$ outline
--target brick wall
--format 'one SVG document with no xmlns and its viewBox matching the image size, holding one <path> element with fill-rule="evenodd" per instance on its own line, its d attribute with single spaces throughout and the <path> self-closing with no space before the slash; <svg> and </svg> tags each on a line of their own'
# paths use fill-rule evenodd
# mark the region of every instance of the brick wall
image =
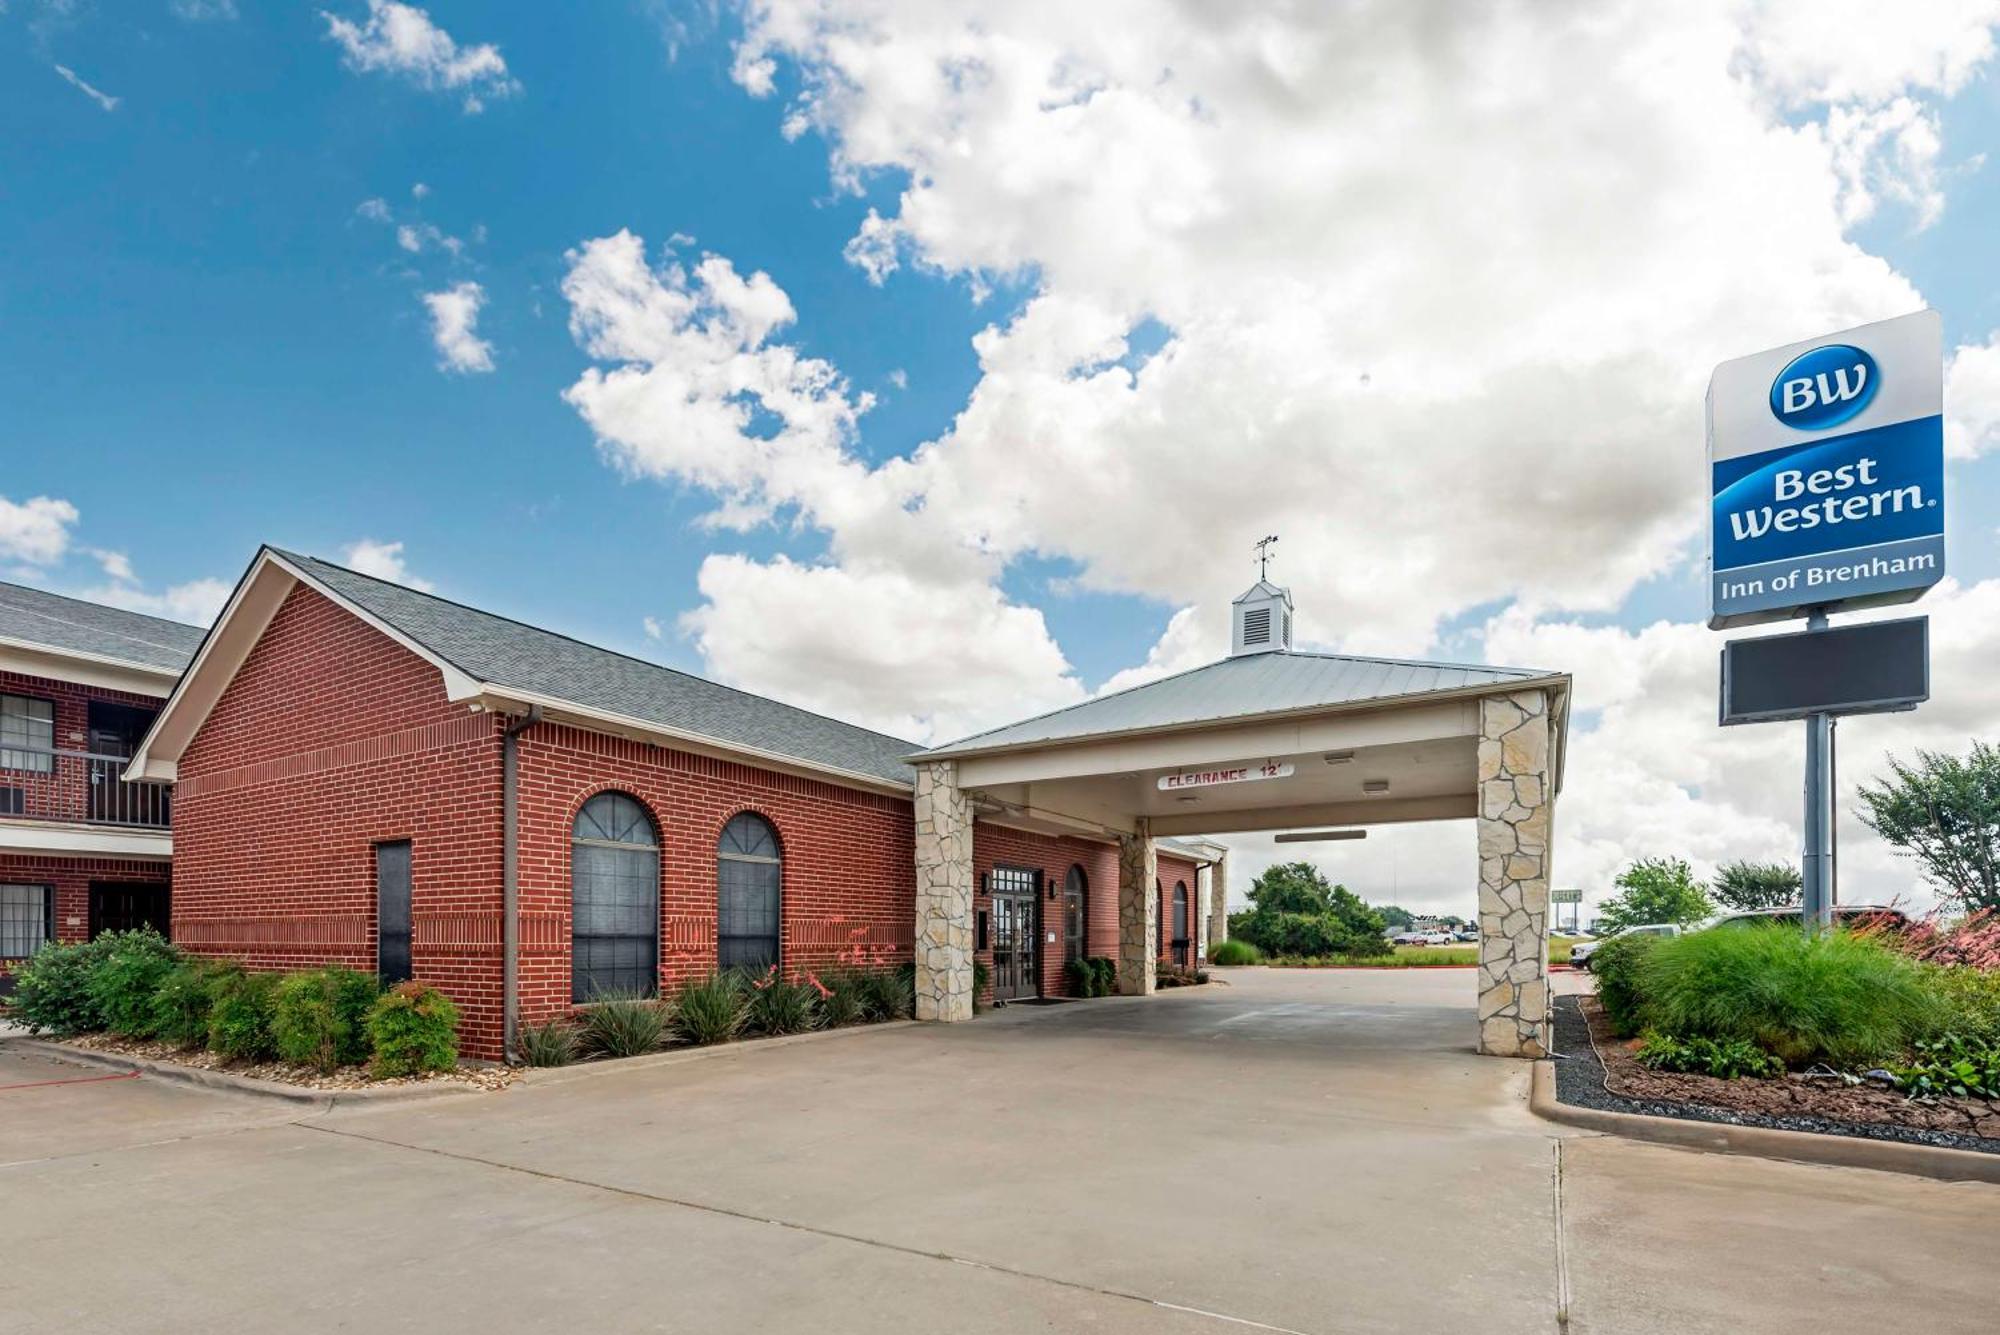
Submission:
<svg viewBox="0 0 2000 1335">
<path fill-rule="evenodd" d="M 55 938 L 62 942 L 81 942 L 89 936 L 89 884 L 94 881 L 169 885 L 169 870 L 166 864 L 108 858 L 87 858 L 59 855 L 26 855 L 0 854 L 0 884 L 52 885 L 55 890 Z M 0 975 L 11 971 L 14 962 L 0 959 Z"/>
<path fill-rule="evenodd" d="M 1188 960 L 1193 963 L 1194 944 L 1197 939 L 1195 915 L 1198 910 L 1196 863 L 1162 853 L 1157 858 L 1159 887 L 1156 954 L 1159 961 L 1172 961 L 1173 920 L 1172 913 L 1176 884 L 1186 885 L 1188 900 Z"/>
<path fill-rule="evenodd" d="M 174 937 L 189 950 L 241 959 L 253 968 L 279 970 L 333 962 L 372 971 L 376 964 L 374 843 L 412 841 L 413 971 L 445 988 L 463 1010 L 467 1052 L 494 1055 L 499 1033 L 500 722 L 447 702 L 435 668 L 312 590 L 300 586 L 286 599 L 180 762 L 175 799 Z"/>
<path fill-rule="evenodd" d="M 598 791 L 617 790 L 639 799 L 658 826 L 661 851 L 660 971 L 663 990 L 716 968 L 718 839 L 726 822 L 741 811 L 754 811 L 772 824 L 780 843 L 780 952 L 786 973 L 843 964 L 888 968 L 911 959 L 914 918 L 913 811 L 908 797 L 877 794 L 568 727 L 544 724 L 531 729 L 521 740 L 521 903 L 524 943 L 548 942 L 548 948 L 524 949 L 521 965 L 522 1018 L 530 1023 L 570 1006 L 569 934 L 571 834 L 577 810 Z"/>
<path fill-rule="evenodd" d="M 54 702 L 54 750 L 88 751 L 88 705 L 95 700 L 157 711 L 163 701 L 154 697 L 9 672 L 0 672 L 0 692 Z M 0 769 L 0 788 L 21 788 L 25 815 L 36 818 L 79 822 L 88 819 L 89 768 L 78 759 L 51 759 L 49 771 Z"/>
</svg>

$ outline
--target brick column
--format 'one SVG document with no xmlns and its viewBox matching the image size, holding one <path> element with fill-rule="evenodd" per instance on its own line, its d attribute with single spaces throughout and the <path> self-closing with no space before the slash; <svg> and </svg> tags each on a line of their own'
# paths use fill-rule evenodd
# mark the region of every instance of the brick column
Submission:
<svg viewBox="0 0 2000 1335">
<path fill-rule="evenodd" d="M 1211 896 L 1208 908 L 1207 937 L 1207 948 L 1211 950 L 1228 939 L 1228 910 L 1229 860 L 1226 851 L 1212 869 L 1211 884 Z"/>
<path fill-rule="evenodd" d="M 1149 995 L 1155 990 L 1158 911 L 1156 884 L 1158 878 L 1157 857 L 1147 819 L 1139 818 L 1135 834 L 1120 839 L 1119 876 L 1119 934 L 1117 980 L 1120 995 Z"/>
<path fill-rule="evenodd" d="M 1479 1050 L 1485 1054 L 1536 1058 L 1547 1056 L 1549 995 L 1547 976 L 1549 865 L 1554 800 L 1549 777 L 1550 741 L 1549 701 L 1542 691 L 1525 691 L 1482 700 L 1478 758 L 1479 948 Z"/>
<path fill-rule="evenodd" d="M 914 795 L 915 847 L 915 1013 L 917 1019 L 953 1022 L 972 1018 L 974 962 L 972 822 L 969 804 L 958 784 L 954 765 L 949 761 L 918 765 Z"/>
</svg>

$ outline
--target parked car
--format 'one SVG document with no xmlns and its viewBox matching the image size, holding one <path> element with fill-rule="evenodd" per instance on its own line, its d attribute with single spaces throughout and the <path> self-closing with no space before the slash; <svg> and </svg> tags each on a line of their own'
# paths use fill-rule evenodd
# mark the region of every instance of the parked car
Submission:
<svg viewBox="0 0 2000 1335">
<path fill-rule="evenodd" d="M 1571 946 L 1570 961 L 1572 966 L 1589 969 L 1591 957 L 1606 941 L 1633 935 L 1668 937 L 1680 935 L 1684 929 L 1676 924 L 1649 924 L 1630 927 L 1605 938 L 1577 942 Z"/>
<path fill-rule="evenodd" d="M 1834 905 L 1833 915 L 1836 925 L 1861 930 L 1903 931 L 1909 927 L 1910 919 L 1902 910 L 1886 905 L 1856 904 Z M 1798 928 L 1801 924 L 1801 909 L 1796 907 L 1735 912 L 1712 920 L 1706 927 L 1743 927 L 1769 924 Z"/>
<path fill-rule="evenodd" d="M 1476 943 L 1479 939 L 1478 929 L 1469 927 L 1458 930 L 1453 934 L 1455 941 L 1463 943 Z"/>
<path fill-rule="evenodd" d="M 1427 945 L 1427 933 L 1413 931 L 1405 931 L 1393 935 L 1390 939 L 1393 945 Z"/>
</svg>

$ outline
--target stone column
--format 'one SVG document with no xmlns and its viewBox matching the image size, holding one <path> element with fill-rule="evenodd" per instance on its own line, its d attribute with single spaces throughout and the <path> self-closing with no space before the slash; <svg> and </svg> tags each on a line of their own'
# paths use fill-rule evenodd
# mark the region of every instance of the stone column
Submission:
<svg viewBox="0 0 2000 1335">
<path fill-rule="evenodd" d="M 1207 935 L 1207 948 L 1211 950 L 1228 939 L 1229 858 L 1225 851 L 1212 869 L 1212 888 L 1208 912 Z"/>
<path fill-rule="evenodd" d="M 973 1013 L 974 960 L 972 822 L 970 806 L 958 784 L 954 764 L 948 761 L 918 765 L 914 794 L 915 840 L 915 1018 L 951 1022 L 969 1020 Z"/>
<path fill-rule="evenodd" d="M 1196 961 L 1204 964 L 1208 958 L 1209 942 L 1210 907 L 1214 890 L 1214 866 L 1204 865 L 1197 869 L 1195 900 L 1192 910 L 1195 916 L 1196 944 Z"/>
<path fill-rule="evenodd" d="M 1527 691 L 1481 699 L 1481 730 L 1478 748 L 1479 959 L 1479 1050 L 1485 1054 L 1539 1058 L 1548 1053 L 1547 922 L 1553 806 L 1549 772 L 1551 735 L 1548 698 L 1543 691 Z"/>
<path fill-rule="evenodd" d="M 1158 877 L 1156 849 L 1150 835 L 1149 821 L 1140 817 L 1134 834 L 1120 839 L 1119 876 L 1119 933 L 1117 979 L 1120 995 L 1149 995 L 1155 990 L 1158 911 L 1156 884 Z"/>
</svg>

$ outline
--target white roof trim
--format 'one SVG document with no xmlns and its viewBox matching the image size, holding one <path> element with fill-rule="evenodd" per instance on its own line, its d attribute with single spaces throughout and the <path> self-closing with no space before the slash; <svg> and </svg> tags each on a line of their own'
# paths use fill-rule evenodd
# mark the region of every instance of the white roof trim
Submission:
<svg viewBox="0 0 2000 1335">
<path fill-rule="evenodd" d="M 0 670 L 20 675 L 159 698 L 168 696 L 178 675 L 178 671 L 85 654 L 31 642 L 0 638 Z"/>
<path fill-rule="evenodd" d="M 102 665 L 161 679 L 169 683 L 180 675 L 180 670 L 110 655 L 55 645 L 45 642 L 0 635 L 0 651 L 17 650 L 97 665 Z"/>
</svg>

